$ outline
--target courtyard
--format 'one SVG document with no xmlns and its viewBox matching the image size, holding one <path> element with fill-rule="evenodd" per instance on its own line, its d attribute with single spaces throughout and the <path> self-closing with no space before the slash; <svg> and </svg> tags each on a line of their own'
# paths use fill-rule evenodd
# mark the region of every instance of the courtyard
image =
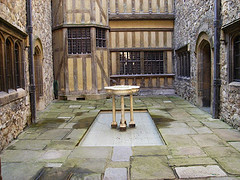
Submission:
<svg viewBox="0 0 240 180">
<path fill-rule="evenodd" d="M 163 96 L 134 96 L 134 116 L 136 123 L 135 129 L 127 128 L 126 132 L 121 132 L 116 129 L 111 129 L 111 125 L 103 122 L 99 124 L 110 130 L 102 129 L 97 134 L 98 128 L 94 128 L 97 118 L 102 114 L 108 114 L 111 119 L 112 99 L 94 100 L 85 100 L 71 101 L 57 100 L 51 103 L 45 110 L 38 112 L 37 117 L 37 123 L 26 128 L 8 147 L 4 149 L 0 155 L 1 159 L 2 176 L 4 180 L 21 179 L 94 179 L 122 179 L 186 179 L 191 178 L 198 179 L 240 179 L 240 132 L 234 129 L 224 122 L 218 119 L 212 119 L 211 115 L 191 104 L 187 101 L 175 95 Z M 152 123 L 157 133 L 150 135 L 153 130 L 148 130 L 147 126 Z M 125 109 L 129 111 L 129 98 L 125 97 Z M 148 118 L 152 121 L 146 122 L 145 128 L 140 128 L 141 123 Z M 117 110 L 120 111 L 120 98 L 116 99 Z M 149 142 L 156 137 L 156 141 Z M 163 143 L 158 144 L 160 138 Z M 128 122 L 128 111 L 126 117 Z M 111 140 L 112 136 L 116 140 Z"/>
</svg>

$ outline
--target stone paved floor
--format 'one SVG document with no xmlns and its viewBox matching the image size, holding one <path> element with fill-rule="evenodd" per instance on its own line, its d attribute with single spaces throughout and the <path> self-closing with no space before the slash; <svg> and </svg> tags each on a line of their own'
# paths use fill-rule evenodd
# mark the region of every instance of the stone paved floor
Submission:
<svg viewBox="0 0 240 180">
<path fill-rule="evenodd" d="M 233 129 L 225 123 L 216 119 L 212 119 L 210 115 L 177 96 L 156 96 L 154 97 L 134 97 L 134 109 L 142 110 L 147 109 L 155 123 L 161 133 L 166 145 L 158 146 L 134 146 L 94 147 L 79 146 L 80 142 L 95 118 L 101 110 L 110 110 L 112 106 L 111 99 L 92 101 L 56 101 L 49 106 L 46 110 L 38 113 L 38 123 L 28 128 L 0 154 L 2 161 L 2 175 L 4 180 L 39 179 L 69 179 L 73 180 L 78 179 L 92 179 L 96 180 L 103 179 L 118 180 L 127 179 L 186 179 L 190 178 L 197 179 L 240 179 L 240 132 Z M 119 98 L 116 105 L 120 109 Z M 125 104 L 129 104 L 128 97 Z"/>
</svg>

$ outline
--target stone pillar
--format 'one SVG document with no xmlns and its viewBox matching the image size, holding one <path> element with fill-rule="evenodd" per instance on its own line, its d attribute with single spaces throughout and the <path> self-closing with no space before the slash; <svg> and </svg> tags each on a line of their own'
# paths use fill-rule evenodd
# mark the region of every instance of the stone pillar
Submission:
<svg viewBox="0 0 240 180">
<path fill-rule="evenodd" d="M 124 97 L 125 96 L 121 95 L 121 118 L 120 127 L 120 131 L 125 131 L 126 129 L 126 122 L 125 117 L 124 102 Z"/>
<path fill-rule="evenodd" d="M 130 128 L 135 127 L 135 124 L 133 116 L 133 94 L 130 94 L 130 120 L 129 127 L 132 127 Z"/>
<path fill-rule="evenodd" d="M 112 95 L 112 107 L 113 105 L 112 112 L 113 120 L 111 126 L 113 128 L 117 128 L 116 115 L 116 108 L 115 99 L 115 95 Z"/>
</svg>

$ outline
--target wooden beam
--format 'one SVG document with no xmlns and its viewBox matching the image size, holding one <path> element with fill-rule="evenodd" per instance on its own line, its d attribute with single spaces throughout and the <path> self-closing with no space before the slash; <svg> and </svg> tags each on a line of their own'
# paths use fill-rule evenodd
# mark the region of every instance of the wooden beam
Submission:
<svg viewBox="0 0 240 180">
<path fill-rule="evenodd" d="M 135 74 L 131 75 L 111 75 L 110 78 L 140 78 L 144 77 L 142 78 L 146 77 L 151 78 L 149 77 L 153 78 L 156 77 L 154 78 L 163 77 L 165 78 L 170 77 L 174 78 L 175 76 L 175 74 Z"/>
<path fill-rule="evenodd" d="M 168 32 L 173 32 L 174 29 L 172 28 L 112 28 L 111 27 L 110 32 L 131 32 L 142 31 L 146 32 L 147 31 L 152 31 L 163 32 L 167 31 Z"/>
<path fill-rule="evenodd" d="M 53 31 L 64 28 L 77 27 L 75 28 L 80 27 L 97 27 L 107 29 L 109 29 L 109 26 L 100 25 L 92 24 L 62 24 L 64 25 L 57 26 L 52 29 L 52 31 Z"/>
<path fill-rule="evenodd" d="M 175 15 L 172 13 L 163 13 L 159 14 L 110 14 L 109 16 L 109 20 L 173 20 L 175 19 Z"/>
<path fill-rule="evenodd" d="M 112 52 L 116 52 L 131 51 L 173 51 L 173 48 L 169 48 L 168 47 L 164 48 L 111 48 L 109 49 L 111 53 Z"/>
<path fill-rule="evenodd" d="M 107 21 L 107 17 L 103 9 L 99 0 L 96 0 L 97 3 L 101 12 L 103 17 L 104 17 L 105 21 Z"/>
<path fill-rule="evenodd" d="M 105 79 L 106 82 L 110 81 L 109 78 L 106 73 L 100 59 L 96 56 L 95 55 L 95 59 L 101 70 L 103 74 L 102 74 L 104 79 Z"/>
</svg>

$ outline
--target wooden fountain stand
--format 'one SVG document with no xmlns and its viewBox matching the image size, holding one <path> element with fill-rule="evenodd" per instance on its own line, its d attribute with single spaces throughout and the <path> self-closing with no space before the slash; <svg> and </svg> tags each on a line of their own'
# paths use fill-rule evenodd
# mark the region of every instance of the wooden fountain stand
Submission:
<svg viewBox="0 0 240 180">
<path fill-rule="evenodd" d="M 113 128 L 117 128 L 116 115 L 116 108 L 115 97 L 116 95 L 120 95 L 121 97 L 121 114 L 120 127 L 120 131 L 125 131 L 127 127 L 127 125 L 125 117 L 124 100 L 124 96 L 126 95 L 130 95 L 130 118 L 129 127 L 131 128 L 135 127 L 135 124 L 133 116 L 133 93 L 134 93 L 138 92 L 140 87 L 138 86 L 129 86 L 121 85 L 119 86 L 113 86 L 105 87 L 106 91 L 110 94 L 112 94 L 112 101 L 113 109 L 112 107 L 113 120 L 111 124 L 112 129 Z"/>
</svg>

